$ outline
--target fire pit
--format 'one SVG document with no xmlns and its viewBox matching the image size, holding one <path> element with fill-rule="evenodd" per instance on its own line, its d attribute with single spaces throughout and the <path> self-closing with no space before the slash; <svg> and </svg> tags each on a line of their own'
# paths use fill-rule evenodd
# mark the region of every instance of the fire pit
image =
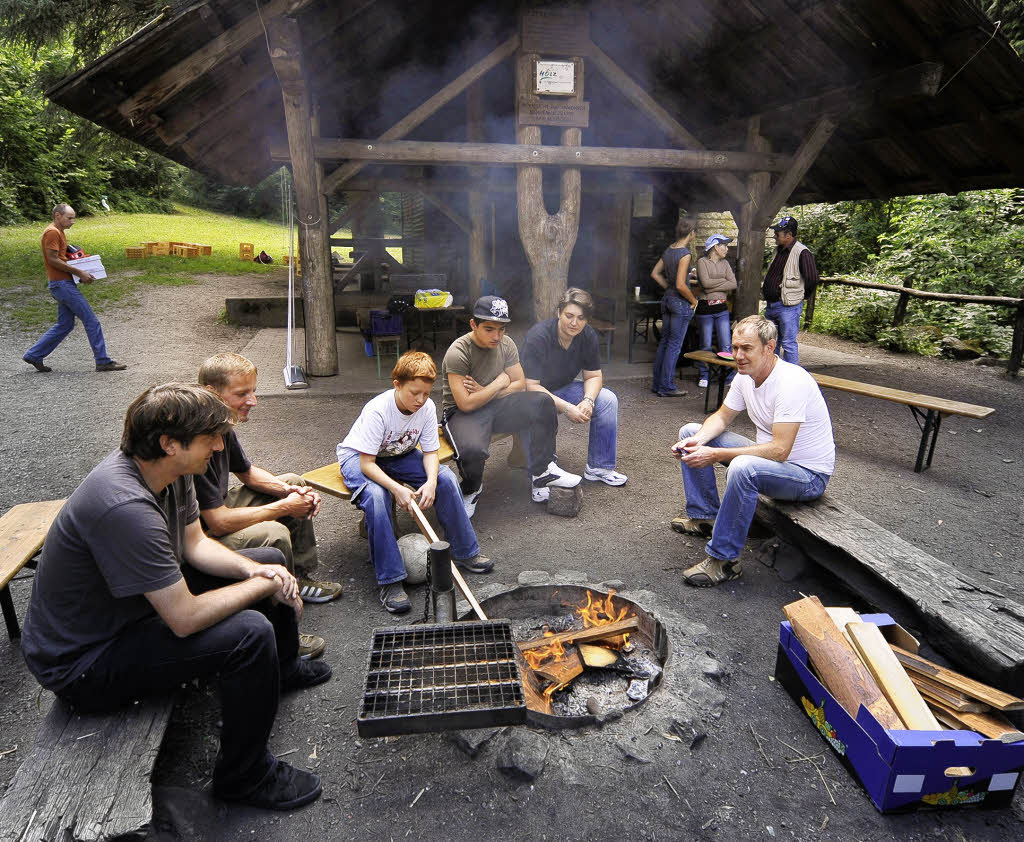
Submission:
<svg viewBox="0 0 1024 842">
<path fill-rule="evenodd" d="M 524 657 L 520 662 L 529 721 L 551 728 L 572 728 L 601 723 L 611 715 L 620 715 L 641 705 L 661 685 L 669 652 L 668 635 L 661 621 L 638 604 L 610 590 L 567 584 L 517 587 L 480 601 L 489 616 L 507 618 Z M 624 633 L 614 633 L 620 626 L 633 626 Z M 552 643 L 538 639 L 550 636 Z"/>
</svg>

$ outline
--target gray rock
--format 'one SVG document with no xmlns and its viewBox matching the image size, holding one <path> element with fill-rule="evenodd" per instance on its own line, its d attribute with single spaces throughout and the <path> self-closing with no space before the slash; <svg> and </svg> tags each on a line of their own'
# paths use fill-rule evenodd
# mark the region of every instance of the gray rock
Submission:
<svg viewBox="0 0 1024 842">
<path fill-rule="evenodd" d="M 499 728 L 490 728 L 448 732 L 447 737 L 453 744 L 471 758 L 476 758 L 483 746 L 503 730 Z"/>
<path fill-rule="evenodd" d="M 960 360 L 975 359 L 982 356 L 984 352 L 983 348 L 976 341 L 968 340 L 963 340 L 953 337 L 947 337 L 943 342 L 943 351 L 948 355 Z"/>
<path fill-rule="evenodd" d="M 552 580 L 550 575 L 547 571 L 537 570 L 527 570 L 521 572 L 518 576 L 518 584 L 525 587 L 530 586 L 537 586 L 549 584 Z"/>
<path fill-rule="evenodd" d="M 499 770 L 512 779 L 527 782 L 535 780 L 542 772 L 545 764 L 548 750 L 548 741 L 546 737 L 526 729 L 519 729 L 510 733 L 508 739 L 498 755 L 496 765 Z"/>
<path fill-rule="evenodd" d="M 649 764 L 653 762 L 652 758 L 650 757 L 629 740 L 624 739 L 618 741 L 616 745 L 626 758 L 642 764 Z"/>
<path fill-rule="evenodd" d="M 573 489 L 557 488 L 551 488 L 547 508 L 548 514 L 564 517 L 573 518 L 578 515 L 582 505 L 582 488 L 578 485 Z"/>
<path fill-rule="evenodd" d="M 146 838 L 150 842 L 201 842 L 208 839 L 217 838 L 219 830 L 227 814 L 227 807 L 206 792 L 173 786 L 155 786 L 153 790 L 153 819 L 150 831 Z"/>
<path fill-rule="evenodd" d="M 616 579 L 603 581 L 597 586 L 605 590 L 613 589 L 619 591 L 625 588 L 626 584 L 622 580 Z"/>
<path fill-rule="evenodd" d="M 633 679 L 630 684 L 626 692 L 627 697 L 633 701 L 637 702 L 641 701 L 647 697 L 649 684 L 648 680 L 644 679 Z"/>
<path fill-rule="evenodd" d="M 700 670 L 704 676 L 720 684 L 728 675 L 722 664 L 716 659 L 710 656 L 706 656 L 700 659 Z"/>
<path fill-rule="evenodd" d="M 781 540 L 775 554 L 774 568 L 781 581 L 790 582 L 804 576 L 810 572 L 813 566 L 809 558 L 802 550 Z"/>
<path fill-rule="evenodd" d="M 554 579 L 558 583 L 583 585 L 588 584 L 590 578 L 588 573 L 574 570 L 562 570 L 555 572 Z"/>
</svg>

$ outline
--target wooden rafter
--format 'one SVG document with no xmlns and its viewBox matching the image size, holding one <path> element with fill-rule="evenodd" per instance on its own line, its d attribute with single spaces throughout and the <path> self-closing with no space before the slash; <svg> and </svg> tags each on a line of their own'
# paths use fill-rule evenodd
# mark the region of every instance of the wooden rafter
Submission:
<svg viewBox="0 0 1024 842">
<path fill-rule="evenodd" d="M 513 55 L 519 46 L 519 37 L 515 34 L 497 47 L 454 80 L 448 84 L 382 134 L 378 140 L 382 141 L 395 140 L 405 136 L 496 66 Z M 323 186 L 326 194 L 330 195 L 361 170 L 366 164 L 361 161 L 352 161 L 339 167 L 326 177 Z"/>
<path fill-rule="evenodd" d="M 723 174 L 750 171 L 783 172 L 791 165 L 788 156 L 723 150 L 640 149 L 624 147 L 573 147 L 520 144 L 472 143 L 419 141 L 381 141 L 355 139 L 319 138 L 315 145 L 316 158 L 322 160 L 355 159 L 359 161 L 387 163 L 462 165 L 510 165 L 596 167 L 675 170 Z M 287 149 L 279 143 L 271 144 L 271 156 L 277 160 L 287 160 Z"/>
<path fill-rule="evenodd" d="M 447 202 L 429 191 L 421 188 L 419 192 L 425 200 L 435 207 L 466 234 L 468 235 L 472 232 L 473 224 L 470 219 L 461 213 Z"/>
<path fill-rule="evenodd" d="M 800 182 L 836 129 L 836 124 L 829 117 L 822 117 L 807 136 L 794 156 L 790 167 L 772 188 L 754 219 L 754 230 L 767 228 L 771 221 L 770 217 L 785 203 Z"/>
<path fill-rule="evenodd" d="M 280 15 L 297 13 L 312 0 L 272 0 L 265 7 L 251 14 L 195 51 L 124 100 L 118 107 L 121 114 L 129 120 L 141 120 L 152 114 L 162 104 L 183 90 L 195 80 L 240 51 L 258 37 L 264 36 L 266 22 Z"/>
<path fill-rule="evenodd" d="M 637 108 L 656 123 L 668 136 L 683 146 L 698 150 L 705 150 L 704 145 L 659 104 L 605 53 L 596 44 L 592 44 L 590 53 L 588 57 L 593 66 Z M 722 171 L 711 176 L 715 183 L 736 201 L 743 202 L 748 198 L 744 185 L 733 175 Z"/>
</svg>

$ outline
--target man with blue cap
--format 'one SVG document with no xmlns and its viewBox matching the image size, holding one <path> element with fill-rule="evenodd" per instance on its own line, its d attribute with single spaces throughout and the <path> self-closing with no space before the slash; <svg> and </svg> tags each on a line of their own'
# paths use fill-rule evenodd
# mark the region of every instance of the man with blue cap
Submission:
<svg viewBox="0 0 1024 842">
<path fill-rule="evenodd" d="M 770 226 L 774 233 L 777 247 L 775 256 L 766 273 L 761 293 L 767 303 L 765 317 L 777 326 L 779 341 L 776 353 L 790 363 L 799 364 L 797 335 L 805 298 L 811 294 L 820 280 L 814 257 L 807 247 L 796 239 L 798 224 L 794 217 L 786 215 Z"/>
</svg>

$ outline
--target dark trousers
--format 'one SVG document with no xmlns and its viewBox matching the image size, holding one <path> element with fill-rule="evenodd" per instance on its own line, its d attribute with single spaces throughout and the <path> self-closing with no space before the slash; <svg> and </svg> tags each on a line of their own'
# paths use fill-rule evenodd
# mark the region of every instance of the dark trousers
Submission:
<svg viewBox="0 0 1024 842">
<path fill-rule="evenodd" d="M 541 392 L 522 392 L 495 399 L 474 412 L 448 410 L 444 422 L 445 434 L 455 453 L 455 457 L 462 476 L 461 487 L 463 494 L 472 494 L 482 483 L 485 463 L 489 455 L 489 444 L 492 433 L 508 433 L 528 432 L 527 462 L 532 476 L 542 475 L 554 457 L 558 419 L 554 404 L 549 396 Z"/>
<path fill-rule="evenodd" d="M 172 692 L 194 678 L 216 677 L 220 697 L 222 726 L 219 752 L 214 773 L 214 788 L 219 796 L 237 797 L 249 794 L 275 769 L 277 761 L 266 746 L 278 708 L 281 675 L 296 669 L 298 648 L 297 620 L 294 609 L 267 599 L 187 638 L 178 638 L 157 614 L 145 619 L 117 638 L 83 674 L 61 691 L 60 697 L 75 709 L 84 712 L 110 711 L 141 697 Z M 185 565 L 182 570 L 191 591 L 197 593 L 232 584 Z M 277 549 L 263 548 L 240 551 L 258 563 L 284 564 L 283 557 Z"/>
</svg>

